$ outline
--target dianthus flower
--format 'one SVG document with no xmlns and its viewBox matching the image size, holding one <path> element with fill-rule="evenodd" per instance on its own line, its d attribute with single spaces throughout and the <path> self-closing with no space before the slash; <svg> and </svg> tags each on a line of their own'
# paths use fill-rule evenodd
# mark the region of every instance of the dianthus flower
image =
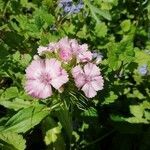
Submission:
<svg viewBox="0 0 150 150">
<path fill-rule="evenodd" d="M 49 59 L 41 60 L 43 59 L 39 59 L 37 60 L 33 60 L 26 70 L 26 76 L 27 80 L 25 86 L 25 88 L 28 94 L 34 97 L 43 99 L 48 97 L 52 95 L 52 87 L 53 87 L 58 90 L 62 87 L 62 85 L 69 81 L 67 72 L 63 69 L 62 70 L 61 64 L 58 60 L 54 59 Z"/>
<path fill-rule="evenodd" d="M 94 97 L 97 93 L 97 91 L 104 89 L 103 88 L 104 81 L 101 75 L 100 70 L 95 64 L 91 63 L 87 63 L 83 68 L 83 70 L 80 65 L 77 66 L 72 69 L 72 74 L 74 78 L 76 86 L 80 89 L 85 93 L 86 97 L 90 98 Z"/>
<path fill-rule="evenodd" d="M 58 49 L 58 47 L 57 43 L 54 43 L 52 42 L 50 43 L 46 46 L 39 46 L 39 48 L 37 50 L 39 55 L 42 55 L 43 52 L 53 52 Z"/>
<path fill-rule="evenodd" d="M 72 51 L 72 47 L 71 47 L 69 39 L 66 37 L 64 38 L 62 38 L 58 43 L 59 51 L 58 51 L 60 59 L 64 61 L 68 61 L 72 59 L 72 55 L 73 55 Z"/>
<path fill-rule="evenodd" d="M 66 37 L 62 39 L 58 42 L 59 51 L 59 55 L 62 60 L 67 61 L 71 60 L 74 56 L 76 58 L 77 62 L 88 62 L 92 60 L 92 54 L 89 50 L 88 52 L 88 45 L 86 44 L 80 44 L 74 39 L 69 40 L 68 37 Z"/>
</svg>

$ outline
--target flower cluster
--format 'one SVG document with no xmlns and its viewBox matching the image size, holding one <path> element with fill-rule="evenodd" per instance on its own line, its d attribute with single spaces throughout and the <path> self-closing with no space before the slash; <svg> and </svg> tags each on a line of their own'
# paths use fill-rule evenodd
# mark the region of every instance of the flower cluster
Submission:
<svg viewBox="0 0 150 150">
<path fill-rule="evenodd" d="M 95 96 L 96 96 L 97 92 L 98 91 L 103 89 L 103 83 L 104 83 L 99 67 L 97 67 L 96 63 L 101 61 L 102 58 L 101 55 L 95 53 L 91 53 L 88 49 L 88 45 L 86 44 L 80 44 L 74 39 L 69 39 L 66 37 L 55 43 L 54 42 L 50 43 L 46 46 L 41 46 L 38 48 L 38 52 L 39 56 L 33 57 L 35 58 L 27 68 L 26 71 L 26 76 L 27 80 L 25 86 L 27 93 L 34 97 L 43 99 L 48 97 L 52 95 L 52 88 L 61 91 L 62 87 L 69 81 L 69 78 L 73 78 L 75 84 L 77 88 L 82 90 L 85 93 L 86 97 L 91 98 Z M 45 58 L 43 59 L 39 57 L 41 56 L 45 56 Z"/>
<path fill-rule="evenodd" d="M 83 2 L 84 1 L 80 0 L 78 4 L 75 5 L 72 0 L 60 0 L 59 6 L 62 8 L 63 8 L 64 12 L 67 13 L 77 13 L 82 9 L 84 5 L 83 6 Z"/>
</svg>

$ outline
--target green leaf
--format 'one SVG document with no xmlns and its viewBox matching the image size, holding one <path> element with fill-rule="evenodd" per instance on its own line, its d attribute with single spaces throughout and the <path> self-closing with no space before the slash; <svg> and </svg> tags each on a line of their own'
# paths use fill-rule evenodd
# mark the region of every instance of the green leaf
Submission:
<svg viewBox="0 0 150 150">
<path fill-rule="evenodd" d="M 72 120 L 71 115 L 68 109 L 68 107 L 67 109 L 65 105 L 64 107 L 63 107 L 58 111 L 56 113 L 59 120 L 62 126 L 65 130 L 70 140 L 72 136 L 72 129 L 73 131 L 72 126 L 72 122 L 71 118 Z"/>
<path fill-rule="evenodd" d="M 133 93 L 128 93 L 127 96 L 129 98 L 137 98 L 141 100 L 146 98 L 139 90 L 135 89 L 133 89 Z"/>
<path fill-rule="evenodd" d="M 134 116 L 138 118 L 142 118 L 144 111 L 143 107 L 140 106 L 142 105 L 131 105 L 130 107 L 130 111 Z"/>
<path fill-rule="evenodd" d="M 3 96 L 7 99 L 10 99 L 18 96 L 18 92 L 19 94 L 17 87 L 9 87 L 11 88 L 7 88 L 6 91 L 5 91 Z"/>
<path fill-rule="evenodd" d="M 64 29 L 66 34 L 67 32 L 67 36 L 69 34 L 75 34 L 75 26 L 73 24 L 69 24 L 65 23 L 63 25 L 63 31 Z"/>
<path fill-rule="evenodd" d="M 21 135 L 18 134 L 13 132 L 0 132 L 0 148 L 3 150 L 24 150 L 26 146 L 25 145 L 26 142 Z"/>
<path fill-rule="evenodd" d="M 38 27 L 39 29 L 42 28 L 46 29 L 46 28 L 52 24 L 53 24 L 55 19 L 53 15 L 49 13 L 48 12 L 46 9 L 42 8 L 38 9 L 34 12 L 35 23 Z"/>
<path fill-rule="evenodd" d="M 31 104 L 29 101 L 25 101 L 22 99 L 17 98 L 12 101 L 4 100 L 0 101 L 0 105 L 4 106 L 5 107 L 10 109 L 14 109 L 15 111 L 21 109 L 22 108 L 26 108 L 32 105 Z"/>
<path fill-rule="evenodd" d="M 100 22 L 100 20 L 97 15 L 97 14 L 103 17 L 108 20 L 111 20 L 111 16 L 109 12 L 110 11 L 105 10 L 101 10 L 93 5 L 87 0 L 84 1 L 86 5 L 90 8 L 91 14 L 92 14 L 94 19 L 98 22 Z"/>
<path fill-rule="evenodd" d="M 24 7 L 29 8 L 27 9 L 32 8 L 36 8 L 36 7 L 33 3 L 29 2 L 27 1 L 29 0 L 20 0 L 20 4 Z"/>
<path fill-rule="evenodd" d="M 150 112 L 148 111 L 144 111 L 145 118 L 150 121 Z"/>
<path fill-rule="evenodd" d="M 127 122 L 134 124 L 132 123 L 143 123 L 148 124 L 149 123 L 146 119 L 142 118 L 133 117 L 130 117 L 125 119 Z"/>
<path fill-rule="evenodd" d="M 87 28 L 85 24 L 81 30 L 77 32 L 77 36 L 80 38 L 86 38 L 87 36 Z"/>
<path fill-rule="evenodd" d="M 106 2 L 102 2 L 104 3 L 101 3 L 101 6 L 102 10 L 111 10 L 112 8 L 112 7 L 111 3 Z"/>
<path fill-rule="evenodd" d="M 101 37 L 105 37 L 107 34 L 107 27 L 105 23 L 101 22 L 99 23 L 97 23 L 95 27 L 95 30 L 96 36 Z"/>
<path fill-rule="evenodd" d="M 121 116 L 112 114 L 111 114 L 110 117 L 113 121 L 118 122 L 122 122 L 126 120 Z"/>
<path fill-rule="evenodd" d="M 79 142 L 80 136 L 77 132 L 73 131 L 72 134 L 75 138 L 76 143 L 78 140 Z"/>
<path fill-rule="evenodd" d="M 89 107 L 88 109 L 81 113 L 82 116 L 89 117 L 97 117 L 98 115 L 97 110 L 93 107 Z"/>
<path fill-rule="evenodd" d="M 108 53 L 107 52 L 108 59 L 107 59 L 109 67 L 113 70 L 118 70 L 120 68 L 121 64 L 121 62 L 118 58 L 119 53 L 118 50 L 118 43 L 112 42 L 111 42 L 107 45 Z"/>
<path fill-rule="evenodd" d="M 150 2 L 147 7 L 148 13 L 148 19 L 150 19 Z"/>
<path fill-rule="evenodd" d="M 150 55 L 147 54 L 140 50 L 136 49 L 135 50 L 135 60 L 134 61 L 140 65 L 147 64 L 149 61 L 150 63 Z"/>
<path fill-rule="evenodd" d="M 92 9 L 94 9 L 94 12 L 98 14 L 106 19 L 110 21 L 111 20 L 111 16 L 109 12 L 110 11 L 105 10 L 101 10 L 93 6 L 92 5 Z"/>
<path fill-rule="evenodd" d="M 65 150 L 65 143 L 63 137 L 61 133 L 61 129 L 62 127 L 58 121 L 58 123 L 55 121 L 54 120 L 52 117 L 49 116 L 45 118 L 42 123 L 42 131 L 44 136 L 44 140 L 47 146 L 47 149 L 58 149 Z"/>
<path fill-rule="evenodd" d="M 114 71 L 119 69 L 121 65 L 121 61 L 118 60 L 117 56 L 113 55 L 110 55 L 109 53 L 108 63 L 109 67 L 113 70 L 114 70 Z"/>
<path fill-rule="evenodd" d="M 47 146 L 48 145 L 52 143 L 55 143 L 57 139 L 57 135 L 61 133 L 61 128 L 62 128 L 60 124 L 58 124 L 58 125 L 50 129 L 46 132 L 46 136 L 45 136 L 44 140 Z"/>
<path fill-rule="evenodd" d="M 13 60 L 18 62 L 20 60 L 20 56 L 21 56 L 19 51 L 16 51 L 12 56 Z"/>
<path fill-rule="evenodd" d="M 3 10 L 4 5 L 5 5 L 4 1 L 0 0 L 0 10 Z"/>
<path fill-rule="evenodd" d="M 89 128 L 89 124 L 88 124 L 84 122 L 83 123 L 81 127 L 82 128 L 79 128 L 80 133 L 81 132 L 85 132 L 84 131 Z"/>
<path fill-rule="evenodd" d="M 150 109 L 150 102 L 148 101 L 143 101 L 142 106 L 144 109 Z"/>
<path fill-rule="evenodd" d="M 105 98 L 105 101 L 101 104 L 109 104 L 115 102 L 116 99 L 117 101 L 118 97 L 113 91 L 110 91 L 109 96 Z"/>
<path fill-rule="evenodd" d="M 20 61 L 20 63 L 23 67 L 27 67 L 27 66 L 31 60 L 32 59 L 31 55 L 27 54 L 23 54 L 25 55 L 22 55 L 22 57 Z"/>
<path fill-rule="evenodd" d="M 131 21 L 129 20 L 125 20 L 121 23 L 121 27 L 124 32 L 126 32 L 130 30 L 131 25 Z"/>
<path fill-rule="evenodd" d="M 7 123 L 5 125 L 5 131 L 11 131 L 19 133 L 24 133 L 31 129 L 32 128 L 36 125 L 40 123 L 42 119 L 46 117 L 49 113 L 47 109 L 45 109 L 47 108 L 41 105 L 37 105 L 36 107 L 31 107 L 20 110 L 19 112 L 9 119 Z"/>
</svg>

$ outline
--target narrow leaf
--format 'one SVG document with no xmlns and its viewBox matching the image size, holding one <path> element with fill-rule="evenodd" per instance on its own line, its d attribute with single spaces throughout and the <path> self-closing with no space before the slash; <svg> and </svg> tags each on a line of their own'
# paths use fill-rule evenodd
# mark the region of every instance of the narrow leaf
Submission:
<svg viewBox="0 0 150 150">
<path fill-rule="evenodd" d="M 24 133 L 31 129 L 32 128 L 36 125 L 40 123 L 42 119 L 46 117 L 47 116 L 49 112 L 43 108 L 45 108 L 45 107 L 40 105 L 39 106 L 26 108 L 21 110 L 11 118 L 8 121 L 5 126 L 5 131 L 11 131 L 19 133 Z"/>
</svg>

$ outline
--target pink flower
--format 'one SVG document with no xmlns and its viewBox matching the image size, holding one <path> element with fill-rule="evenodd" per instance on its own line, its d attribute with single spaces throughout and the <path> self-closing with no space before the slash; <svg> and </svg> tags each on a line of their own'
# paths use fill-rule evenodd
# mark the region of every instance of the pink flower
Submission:
<svg viewBox="0 0 150 150">
<path fill-rule="evenodd" d="M 89 45 L 85 44 L 80 45 L 77 41 L 78 40 L 72 39 L 68 39 L 68 37 L 64 37 L 66 38 L 62 38 L 58 43 L 59 47 L 59 58 L 60 56 L 61 60 L 66 61 L 70 61 L 74 56 L 77 60 L 77 62 L 88 62 L 92 60 L 92 54 L 89 50 L 88 52 L 88 46 Z"/>
<path fill-rule="evenodd" d="M 50 43 L 46 46 L 38 46 L 40 47 L 36 50 L 38 50 L 38 54 L 41 55 L 42 55 L 42 53 L 46 51 L 47 52 L 53 52 L 58 49 L 58 47 L 57 43 L 54 43 L 52 42 Z"/>
<path fill-rule="evenodd" d="M 75 49 L 74 52 L 77 58 L 77 62 L 88 62 L 92 60 L 92 56 L 93 54 L 89 51 L 88 50 L 88 45 L 86 44 L 78 45 L 80 44 L 76 45 L 76 48 L 74 45 Z"/>
<path fill-rule="evenodd" d="M 52 95 L 52 87 L 53 87 L 58 90 L 62 87 L 61 86 L 67 82 L 68 82 L 68 76 L 67 72 L 63 69 L 61 68 L 61 64 L 58 60 L 54 59 L 46 59 L 44 60 L 41 59 L 37 60 L 33 60 L 31 64 L 27 67 L 26 72 L 26 76 L 27 80 L 25 86 L 25 88 L 28 94 L 34 97 L 43 99 L 48 97 Z"/>
<path fill-rule="evenodd" d="M 77 66 L 73 68 L 72 72 L 73 78 L 74 76 L 76 86 L 80 89 L 81 87 L 81 90 L 85 93 L 86 97 L 91 98 L 93 97 L 98 93 L 96 92 L 103 89 L 104 81 L 100 73 L 100 69 L 94 64 L 92 63 L 88 63 L 84 66 L 83 70 L 80 65 Z"/>
<path fill-rule="evenodd" d="M 83 44 L 79 46 L 79 52 L 83 52 L 88 51 L 88 45 L 87 44 Z"/>
<path fill-rule="evenodd" d="M 72 59 L 72 53 L 67 49 L 60 49 L 59 53 L 59 57 L 64 61 L 68 61 Z"/>
<path fill-rule="evenodd" d="M 59 48 L 59 57 L 64 61 L 68 61 L 72 59 L 72 49 L 71 48 L 69 39 L 66 37 L 62 39 L 58 42 Z"/>
<path fill-rule="evenodd" d="M 80 62 L 88 62 L 92 60 L 92 53 L 89 51 L 83 51 L 85 52 L 80 52 L 77 56 L 77 61 Z"/>
<path fill-rule="evenodd" d="M 78 40 L 72 39 L 70 41 L 71 50 L 74 55 L 75 55 L 79 52 L 80 48 L 80 46 L 77 41 Z"/>
</svg>

